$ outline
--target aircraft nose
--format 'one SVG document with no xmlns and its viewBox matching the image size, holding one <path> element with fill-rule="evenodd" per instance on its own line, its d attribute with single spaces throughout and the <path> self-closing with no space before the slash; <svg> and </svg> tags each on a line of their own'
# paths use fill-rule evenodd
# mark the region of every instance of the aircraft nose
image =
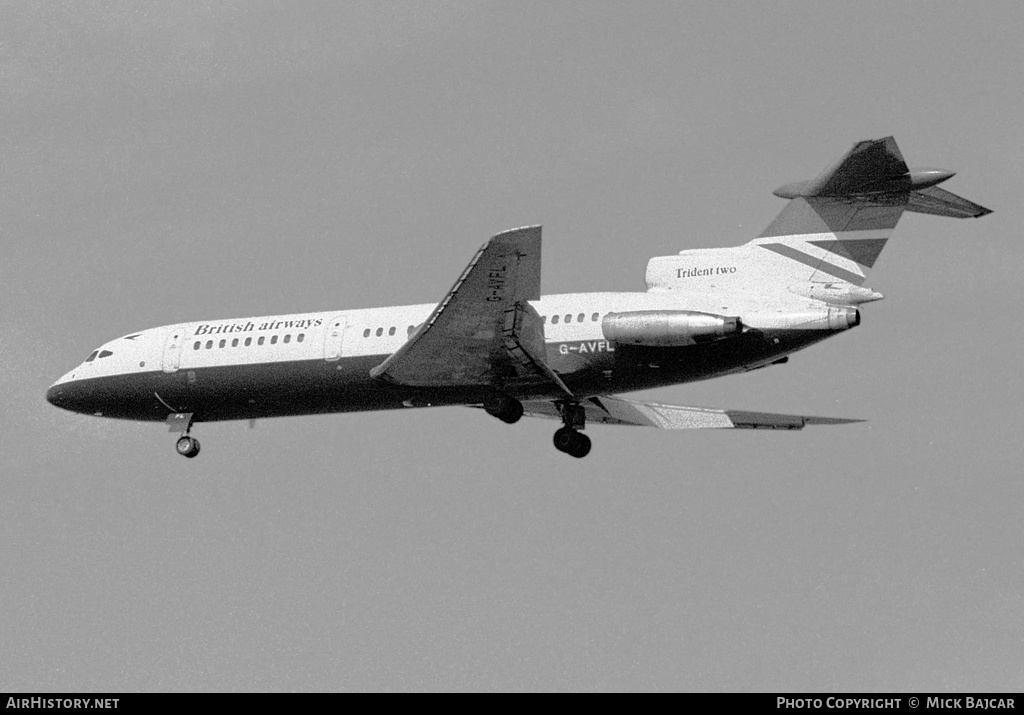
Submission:
<svg viewBox="0 0 1024 715">
<path fill-rule="evenodd" d="M 57 407 L 74 412 L 81 412 L 88 407 L 88 399 L 76 381 L 65 376 L 56 382 L 47 389 L 45 396 L 47 402 Z"/>
<path fill-rule="evenodd" d="M 65 400 L 64 387 L 58 383 L 54 383 L 46 392 L 46 400 L 51 404 L 58 407 L 62 407 Z"/>
</svg>

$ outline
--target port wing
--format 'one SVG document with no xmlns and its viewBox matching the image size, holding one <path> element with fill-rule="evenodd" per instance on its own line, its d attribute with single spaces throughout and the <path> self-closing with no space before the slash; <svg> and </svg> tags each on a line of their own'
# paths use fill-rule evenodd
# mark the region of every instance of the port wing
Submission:
<svg viewBox="0 0 1024 715">
<path fill-rule="evenodd" d="M 528 301 L 540 299 L 541 227 L 533 226 L 499 233 L 482 246 L 446 296 L 405 345 L 370 371 L 373 377 L 394 383 L 413 386 L 453 386 L 537 383 L 553 385 L 566 396 L 572 396 L 556 374 L 543 362 L 544 350 L 543 321 Z"/>
<path fill-rule="evenodd" d="M 862 422 L 863 420 L 704 408 L 641 402 L 613 396 L 587 398 L 583 402 L 587 423 L 644 426 L 666 429 L 780 429 L 788 430 L 801 429 L 808 425 L 832 425 Z M 561 419 L 555 403 L 548 401 L 528 401 L 523 403 L 525 416 Z"/>
</svg>

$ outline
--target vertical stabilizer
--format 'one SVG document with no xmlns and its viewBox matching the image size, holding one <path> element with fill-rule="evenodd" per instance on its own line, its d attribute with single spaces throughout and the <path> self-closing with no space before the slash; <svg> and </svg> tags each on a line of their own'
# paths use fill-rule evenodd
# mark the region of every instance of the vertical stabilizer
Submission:
<svg viewBox="0 0 1024 715">
<path fill-rule="evenodd" d="M 952 172 L 936 169 L 909 170 L 892 136 L 881 139 L 858 142 L 838 160 L 813 179 L 784 186 L 774 192 L 777 196 L 790 199 L 789 203 L 751 245 L 772 253 L 782 259 L 771 261 L 778 274 L 813 282 L 841 280 L 856 285 L 862 284 L 884 248 L 903 212 L 912 211 L 959 218 L 983 216 L 991 211 L 935 186 L 953 176 Z"/>
<path fill-rule="evenodd" d="M 646 279 L 649 290 L 747 290 L 786 289 L 813 296 L 836 294 L 834 300 L 862 301 L 877 299 L 880 295 L 861 288 L 905 210 L 955 218 L 981 217 L 991 211 L 936 186 L 954 175 L 942 169 L 908 169 L 893 136 L 881 139 L 857 142 L 850 150 L 813 179 L 785 185 L 773 193 L 790 201 L 759 236 L 742 247 L 686 250 L 675 256 L 655 257 L 649 262 Z"/>
</svg>

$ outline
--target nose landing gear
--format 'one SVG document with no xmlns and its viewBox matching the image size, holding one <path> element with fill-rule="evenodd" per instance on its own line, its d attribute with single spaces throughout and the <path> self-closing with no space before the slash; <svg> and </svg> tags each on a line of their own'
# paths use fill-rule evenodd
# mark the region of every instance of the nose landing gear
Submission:
<svg viewBox="0 0 1024 715">
<path fill-rule="evenodd" d="M 171 432 L 179 432 L 181 435 L 177 441 L 175 447 L 178 454 L 190 459 L 196 457 L 200 451 L 200 442 L 189 434 L 193 420 L 193 413 L 173 413 L 167 417 L 167 423 Z"/>
</svg>

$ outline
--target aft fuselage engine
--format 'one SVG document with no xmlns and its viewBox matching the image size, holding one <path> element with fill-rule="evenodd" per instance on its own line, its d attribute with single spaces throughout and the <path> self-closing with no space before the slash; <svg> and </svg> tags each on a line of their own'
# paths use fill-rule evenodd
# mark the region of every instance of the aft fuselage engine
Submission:
<svg viewBox="0 0 1024 715">
<path fill-rule="evenodd" d="M 602 323 L 603 334 L 609 341 L 621 344 L 655 347 L 676 347 L 700 344 L 739 335 L 744 328 L 739 317 L 718 315 L 694 311 L 666 311 L 638 311 L 606 314 Z"/>
</svg>

